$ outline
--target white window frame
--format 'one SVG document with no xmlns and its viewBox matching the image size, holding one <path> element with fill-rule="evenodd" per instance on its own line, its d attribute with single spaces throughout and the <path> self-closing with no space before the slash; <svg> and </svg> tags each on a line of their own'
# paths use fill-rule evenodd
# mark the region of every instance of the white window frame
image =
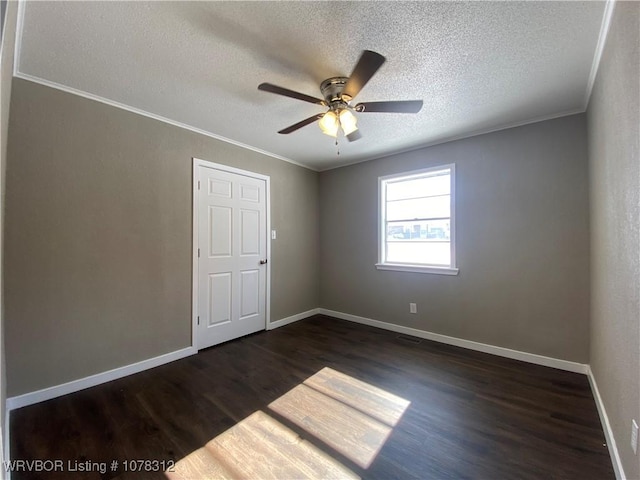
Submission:
<svg viewBox="0 0 640 480">
<path fill-rule="evenodd" d="M 421 273 L 425 273 L 449 275 L 457 275 L 459 271 L 456 261 L 455 204 L 455 164 L 446 164 L 413 171 L 405 172 L 384 176 L 378 178 L 378 262 L 375 267 L 379 270 L 388 270 Z M 386 230 L 386 202 L 385 183 L 390 180 L 398 180 L 407 179 L 424 175 L 433 172 L 440 171 L 450 169 L 450 234 L 451 262 L 450 266 L 441 266 L 422 264 L 415 264 L 395 263 L 385 262 Z"/>
</svg>

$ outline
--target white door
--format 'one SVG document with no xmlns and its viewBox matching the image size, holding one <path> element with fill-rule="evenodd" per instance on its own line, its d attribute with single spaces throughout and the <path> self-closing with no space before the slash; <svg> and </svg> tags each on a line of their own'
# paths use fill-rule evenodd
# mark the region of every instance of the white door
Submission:
<svg viewBox="0 0 640 480">
<path fill-rule="evenodd" d="M 198 288 L 196 334 L 198 350 L 246 335 L 266 328 L 267 285 L 267 177 L 229 168 L 224 170 L 196 164 L 198 219 L 197 217 L 198 251 L 197 268 Z"/>
</svg>

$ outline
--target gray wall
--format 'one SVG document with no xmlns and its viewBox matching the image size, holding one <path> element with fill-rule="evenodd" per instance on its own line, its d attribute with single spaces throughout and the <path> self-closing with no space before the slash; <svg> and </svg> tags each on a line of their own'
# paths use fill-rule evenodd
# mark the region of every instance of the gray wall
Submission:
<svg viewBox="0 0 640 480">
<path fill-rule="evenodd" d="M 587 163 L 585 115 L 576 115 L 466 139 L 324 172 L 320 175 L 321 231 L 321 306 L 328 309 L 469 340 L 577 362 L 587 362 L 589 343 L 589 235 Z M 449 163 L 456 163 L 457 241 L 458 276 L 449 276 L 376 270 L 378 221 L 377 180 L 380 176 Z M 409 315 L 409 302 L 417 302 L 418 315 Z"/>
<path fill-rule="evenodd" d="M 591 368 L 608 415 L 627 478 L 640 479 L 639 456 L 635 456 L 630 446 L 631 419 L 640 420 L 640 170 L 640 2 L 617 2 L 588 110 L 589 160 L 590 169 L 592 293 L 591 306 L 591 337 L 590 360 Z"/>
<path fill-rule="evenodd" d="M 14 78 L 10 120 L 6 199 L 5 289 L 8 395 L 14 396 L 123 366 L 189 346 L 191 343 L 192 156 L 270 175 L 272 226 L 278 229 L 278 239 L 272 242 L 272 280 L 271 317 L 273 321 L 319 306 L 318 261 L 318 174 L 310 170 L 122 110 L 26 81 Z"/>
<path fill-rule="evenodd" d="M 10 102 L 11 95 L 15 39 L 17 18 L 17 2 L 7 2 L 4 21 L 0 60 L 0 70 L 1 74 L 0 81 L 0 266 L 2 265 L 3 259 L 2 247 L 4 240 L 5 185 L 6 163 Z M 0 455 L 4 456 L 4 441 L 6 401 L 6 382 L 4 316 L 3 275 L 0 268 Z M 5 478 L 4 469 L 0 469 L 0 478 Z"/>
</svg>

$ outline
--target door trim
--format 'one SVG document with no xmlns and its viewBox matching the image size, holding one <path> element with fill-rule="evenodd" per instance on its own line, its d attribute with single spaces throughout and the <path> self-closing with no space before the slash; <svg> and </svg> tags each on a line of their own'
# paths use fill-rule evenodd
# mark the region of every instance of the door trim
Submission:
<svg viewBox="0 0 640 480">
<path fill-rule="evenodd" d="M 270 323 L 271 257 L 271 235 L 270 192 L 270 178 L 269 176 L 241 169 L 200 159 L 193 157 L 192 188 L 192 293 L 192 347 L 197 350 L 197 345 L 198 321 L 197 317 L 198 307 L 198 262 L 198 190 L 197 186 L 198 178 L 198 167 L 204 167 L 241 175 L 265 181 L 266 189 L 265 193 L 266 229 L 266 257 L 269 261 L 266 265 L 265 322 L 265 331 Z"/>
</svg>

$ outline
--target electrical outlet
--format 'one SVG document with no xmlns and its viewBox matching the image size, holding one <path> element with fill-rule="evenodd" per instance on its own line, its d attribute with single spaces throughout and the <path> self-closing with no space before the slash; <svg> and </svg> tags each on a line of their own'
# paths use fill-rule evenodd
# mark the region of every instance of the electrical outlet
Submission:
<svg viewBox="0 0 640 480">
<path fill-rule="evenodd" d="M 417 307 L 416 303 L 410 303 L 410 312 L 408 313 L 415 314 L 417 313 Z"/>
<path fill-rule="evenodd" d="M 638 425 L 635 419 L 633 419 L 632 422 L 631 442 L 631 446 L 633 450 L 634 454 L 637 454 L 638 440 Z"/>
<path fill-rule="evenodd" d="M 275 240 L 277 236 L 276 234 L 276 230 L 274 228 L 271 232 L 271 239 L 274 240 Z"/>
</svg>

